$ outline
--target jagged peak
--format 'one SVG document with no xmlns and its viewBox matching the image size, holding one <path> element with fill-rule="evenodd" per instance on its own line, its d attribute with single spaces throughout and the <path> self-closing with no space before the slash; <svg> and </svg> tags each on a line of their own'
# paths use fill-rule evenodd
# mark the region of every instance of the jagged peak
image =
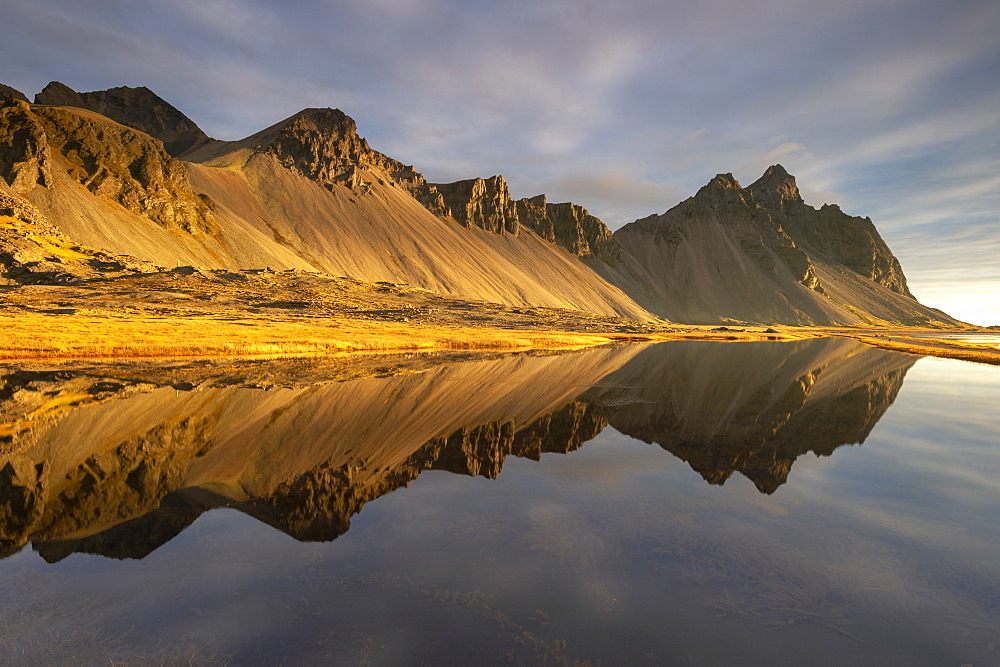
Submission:
<svg viewBox="0 0 1000 667">
<path fill-rule="evenodd" d="M 68 86 L 58 81 L 50 81 L 40 92 L 35 95 L 35 104 L 45 104 L 39 99 L 44 99 L 46 95 L 55 93 L 62 94 L 66 94 L 79 95 L 79 93 Z"/>
<path fill-rule="evenodd" d="M 795 177 L 788 173 L 781 164 L 776 164 L 769 167 L 760 178 L 747 188 L 758 202 L 765 207 L 782 208 L 787 202 L 804 203 L 797 186 Z"/>
<path fill-rule="evenodd" d="M 731 201 L 737 200 L 742 201 L 746 198 L 744 189 L 734 177 L 732 173 L 722 173 L 717 175 L 697 192 L 689 201 L 703 203 L 708 202 Z"/>
<path fill-rule="evenodd" d="M 742 187 L 734 177 L 732 173 L 725 173 L 723 174 L 718 174 L 704 187 L 718 187 L 738 189 L 742 189 Z"/>
<path fill-rule="evenodd" d="M 431 184 L 443 197 L 444 202 L 456 220 L 465 226 L 475 226 L 494 233 L 505 232 L 514 235 L 518 234 L 518 218 L 517 205 L 512 199 L 505 179 L 500 175 L 494 175 L 488 178 L 475 178 L 446 183 Z"/>
<path fill-rule="evenodd" d="M 169 154 L 175 158 L 212 141 L 195 123 L 178 109 L 145 86 L 133 87 L 124 86 L 89 92 L 78 92 L 58 81 L 52 81 L 35 96 L 35 103 L 40 105 L 77 107 L 101 114 L 123 125 L 136 129 L 162 141 Z"/>
<path fill-rule="evenodd" d="M 309 107 L 303 109 L 286 119 L 285 123 L 288 124 L 301 120 L 310 120 L 320 123 L 335 123 L 337 124 L 346 123 L 356 127 L 355 120 L 338 108 L 324 107 Z"/>
<path fill-rule="evenodd" d="M 247 138 L 247 140 L 255 140 L 259 143 L 267 143 L 267 140 L 287 131 L 306 131 L 315 132 L 319 135 L 338 137 L 346 135 L 353 135 L 357 133 L 356 121 L 341 110 L 327 107 L 328 108 L 306 108 L 282 120 Z"/>
<path fill-rule="evenodd" d="M 359 159 L 361 154 L 371 152 L 367 141 L 358 135 L 355 120 L 339 109 L 331 108 L 306 108 L 237 143 L 262 151 L 272 152 L 284 157 L 287 152 L 298 159 L 304 151 L 314 158 Z"/>
</svg>

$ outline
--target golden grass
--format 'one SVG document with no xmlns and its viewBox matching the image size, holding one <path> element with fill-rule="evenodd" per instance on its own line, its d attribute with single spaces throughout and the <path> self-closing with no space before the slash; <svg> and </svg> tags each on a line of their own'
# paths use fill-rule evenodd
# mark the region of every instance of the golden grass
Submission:
<svg viewBox="0 0 1000 667">
<path fill-rule="evenodd" d="M 969 342 L 927 338 L 919 338 L 904 336 L 883 336 L 875 337 L 871 335 L 853 335 L 852 338 L 873 346 L 895 351 L 924 356 L 933 356 L 1000 365 L 1000 349 L 992 345 Z"/>
<path fill-rule="evenodd" d="M 335 318 L 307 321 L 197 316 L 163 318 L 139 315 L 115 318 L 81 313 L 55 316 L 41 313 L 22 313 L 15 316 L 0 316 L 0 359 L 255 356 L 263 355 L 292 356 L 355 351 L 400 351 L 446 349 L 495 349 L 568 348 L 604 344 L 617 338 L 612 334 L 606 334 L 422 325 L 389 322 L 371 323 Z"/>
<path fill-rule="evenodd" d="M 660 331 L 625 333 L 511 328 L 454 324 L 373 321 L 344 317 L 253 316 L 248 314 L 206 314 L 194 312 L 164 316 L 139 313 L 116 313 L 81 310 L 71 315 L 28 311 L 0 315 L 0 360 L 192 357 L 235 357 L 328 355 L 357 352 L 393 352 L 447 350 L 509 350 L 575 348 L 618 342 L 646 342 L 670 340 L 797 340 L 830 336 L 848 337 L 884 349 L 920 355 L 929 355 L 1000 365 L 1000 351 L 991 345 L 917 337 L 917 331 L 884 330 L 877 328 L 856 328 L 780 327 L 778 333 L 766 334 L 756 330 L 716 332 L 712 326 L 680 326 Z"/>
</svg>

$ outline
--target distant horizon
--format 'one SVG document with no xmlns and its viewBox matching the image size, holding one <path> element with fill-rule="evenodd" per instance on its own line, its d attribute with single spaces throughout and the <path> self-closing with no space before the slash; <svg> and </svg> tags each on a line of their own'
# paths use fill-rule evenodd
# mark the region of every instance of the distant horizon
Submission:
<svg viewBox="0 0 1000 667">
<path fill-rule="evenodd" d="M 916 299 L 966 322 L 1000 325 L 1000 56 L 995 47 L 1000 28 L 1000 5 L 989 1 L 875 0 L 820 6 L 810 2 L 692 3 L 635 0 L 613 7 L 587 2 L 458 3 L 453 0 L 383 0 L 297 3 L 295 12 L 255 0 L 203 0 L 142 8 L 114 0 L 82 4 L 59 0 L 10 0 L 6 5 L 0 50 L 6 66 L 1 82 L 32 96 L 53 79 L 82 92 L 126 85 L 148 87 L 195 121 L 208 134 L 225 140 L 246 137 L 306 107 L 338 107 L 353 118 L 374 149 L 414 166 L 431 181 L 441 182 L 503 174 L 516 199 L 541 194 L 582 205 L 615 229 L 637 218 L 665 211 L 693 194 L 717 173 L 731 173 L 745 186 L 776 162 L 795 176 L 807 204 L 837 203 L 847 214 L 870 218 L 901 263 Z"/>
</svg>

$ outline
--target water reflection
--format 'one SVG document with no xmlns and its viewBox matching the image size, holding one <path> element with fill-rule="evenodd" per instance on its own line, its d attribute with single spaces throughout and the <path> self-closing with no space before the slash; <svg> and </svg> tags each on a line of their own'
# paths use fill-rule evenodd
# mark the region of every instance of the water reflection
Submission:
<svg viewBox="0 0 1000 667">
<path fill-rule="evenodd" d="M 289 369 L 271 363 L 236 367 L 183 365 L 151 375 L 131 368 L 76 370 L 6 370 L 0 386 L 0 555 L 16 554 L 27 542 L 50 563 L 80 551 L 117 558 L 142 558 L 173 538 L 210 508 L 233 507 L 302 541 L 330 541 L 347 531 L 353 518 L 366 503 L 408 484 L 427 469 L 496 478 L 508 456 L 537 459 L 545 452 L 572 452 L 610 425 L 622 433 L 658 446 L 685 461 L 711 484 L 722 484 L 738 471 L 768 495 L 785 482 L 794 461 L 806 451 L 828 456 L 840 445 L 863 442 L 893 401 L 914 358 L 838 339 L 783 343 L 710 344 L 686 342 L 594 349 L 562 354 L 524 354 L 471 359 L 439 365 L 407 360 L 352 371 L 350 380 L 308 364 Z"/>
</svg>

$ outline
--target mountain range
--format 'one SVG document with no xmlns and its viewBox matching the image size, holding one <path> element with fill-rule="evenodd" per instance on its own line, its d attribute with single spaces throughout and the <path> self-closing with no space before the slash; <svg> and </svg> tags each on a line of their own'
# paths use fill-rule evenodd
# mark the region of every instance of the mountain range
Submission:
<svg viewBox="0 0 1000 667">
<path fill-rule="evenodd" d="M 0 278 L 11 284 L 81 279 L 95 271 L 140 272 L 186 265 L 218 269 L 295 269 L 372 282 L 403 283 L 442 294 L 512 306 L 560 308 L 639 320 L 696 323 L 750 322 L 801 325 L 884 325 L 955 326 L 961 323 L 938 310 L 921 305 L 910 292 L 900 264 L 869 219 L 851 216 L 829 203 L 817 209 L 803 202 L 794 178 L 777 164 L 746 188 L 728 174 L 718 175 L 692 197 L 664 212 L 630 223 L 615 232 L 577 203 L 550 203 L 544 195 L 514 200 L 502 176 L 430 183 L 417 170 L 370 147 L 350 117 L 337 109 L 306 109 L 242 140 L 226 142 L 209 137 L 190 118 L 148 89 L 123 87 L 82 93 L 53 81 L 29 102 L 24 94 L 0 85 Z"/>
</svg>

